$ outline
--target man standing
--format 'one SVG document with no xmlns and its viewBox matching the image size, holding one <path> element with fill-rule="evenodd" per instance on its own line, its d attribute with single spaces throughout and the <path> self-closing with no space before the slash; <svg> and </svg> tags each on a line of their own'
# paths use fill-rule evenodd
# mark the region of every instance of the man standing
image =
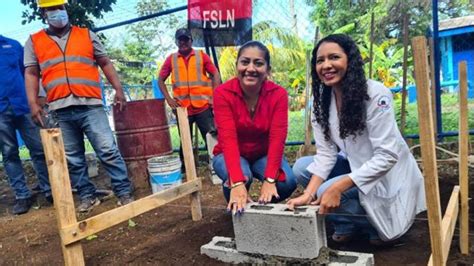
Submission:
<svg viewBox="0 0 474 266">
<path fill-rule="evenodd" d="M 118 105 L 121 111 L 127 103 L 117 74 L 101 43 L 95 34 L 87 29 L 70 25 L 65 5 L 67 0 L 37 0 L 42 14 L 50 26 L 32 35 L 25 44 L 25 76 L 28 97 L 33 119 L 42 125 L 42 118 L 45 114 L 38 102 L 38 83 L 40 78 L 43 86 L 47 93 L 47 100 L 51 114 L 57 121 L 62 131 L 69 172 L 73 187 L 77 188 L 81 201 L 78 207 L 78 212 L 87 212 L 100 203 L 96 195 L 96 187 L 89 180 L 85 155 L 84 138 L 84 133 L 90 142 L 103 166 L 111 178 L 112 188 L 118 199 L 118 205 L 124 205 L 134 200 L 131 194 L 131 184 L 129 180 L 125 163 L 118 149 L 105 112 L 102 103 L 98 64 L 115 90 L 114 104 Z"/>
<path fill-rule="evenodd" d="M 160 71 L 158 81 L 159 87 L 169 105 L 173 109 L 180 107 L 186 107 L 188 112 L 189 125 L 191 129 L 195 121 L 204 140 L 206 142 L 206 134 L 211 131 L 215 131 L 212 109 L 212 99 L 213 91 L 217 86 L 221 84 L 219 73 L 211 61 L 208 55 L 201 51 L 195 51 L 192 47 L 193 40 L 190 31 L 185 28 L 179 28 L 175 34 L 175 41 L 179 51 L 167 57 Z M 164 82 L 170 74 L 173 91 L 173 97 L 170 96 Z M 183 158 L 182 147 L 180 147 L 180 157 Z"/>
<path fill-rule="evenodd" d="M 16 201 L 12 211 L 13 214 L 22 214 L 28 212 L 32 204 L 31 193 L 27 186 L 22 164 L 19 155 L 19 149 L 16 130 L 18 130 L 28 149 L 37 175 L 39 180 L 39 188 L 44 194 L 48 201 L 52 202 L 51 192 L 45 160 L 38 127 L 33 123 L 28 105 L 24 84 L 23 49 L 21 45 L 16 41 L 0 35 L 0 147 L 3 158 L 4 168 L 8 177 L 9 182 L 15 193 Z"/>
</svg>

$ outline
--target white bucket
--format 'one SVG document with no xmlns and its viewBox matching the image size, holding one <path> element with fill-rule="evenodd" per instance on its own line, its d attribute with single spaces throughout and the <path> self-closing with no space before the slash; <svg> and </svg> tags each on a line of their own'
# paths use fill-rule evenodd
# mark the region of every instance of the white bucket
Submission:
<svg viewBox="0 0 474 266">
<path fill-rule="evenodd" d="M 88 169 L 88 173 L 89 177 L 93 177 L 98 176 L 98 165 L 96 155 L 94 152 L 86 152 L 85 155 Z"/>
<path fill-rule="evenodd" d="M 162 191 L 168 188 L 176 186 L 182 183 L 181 174 L 181 168 L 182 164 L 178 156 L 170 155 L 165 156 L 160 156 L 151 158 L 147 160 L 148 167 L 148 171 L 150 176 L 150 183 L 152 188 L 152 192 L 155 193 Z"/>
</svg>

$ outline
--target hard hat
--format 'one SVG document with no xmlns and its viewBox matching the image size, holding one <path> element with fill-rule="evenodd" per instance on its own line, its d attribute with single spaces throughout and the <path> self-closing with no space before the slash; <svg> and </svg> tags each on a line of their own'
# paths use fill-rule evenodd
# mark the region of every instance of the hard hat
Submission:
<svg viewBox="0 0 474 266">
<path fill-rule="evenodd" d="M 62 5 L 67 4 L 67 0 L 37 0 L 37 3 L 40 8 L 45 8 L 49 7 Z"/>
</svg>

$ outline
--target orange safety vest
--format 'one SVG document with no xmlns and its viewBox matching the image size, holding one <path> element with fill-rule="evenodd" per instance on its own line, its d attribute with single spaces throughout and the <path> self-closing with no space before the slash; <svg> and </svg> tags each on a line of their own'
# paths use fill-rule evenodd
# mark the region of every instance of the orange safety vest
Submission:
<svg viewBox="0 0 474 266">
<path fill-rule="evenodd" d="M 88 29 L 72 26 L 64 52 L 61 49 L 57 43 L 43 30 L 36 33 L 31 36 L 34 51 L 37 57 L 42 76 L 42 84 L 47 93 L 47 101 L 52 102 L 67 97 L 72 94 L 78 97 L 95 98 L 102 99 L 99 76 L 99 72 L 94 57 L 94 50 L 92 42 L 90 38 Z"/>
<path fill-rule="evenodd" d="M 196 51 L 195 54 L 190 56 L 187 67 L 184 60 L 184 59 L 176 53 L 172 54 L 172 76 L 173 93 L 174 97 L 178 99 L 183 107 L 187 107 L 192 106 L 197 108 L 205 106 L 212 98 L 213 92 L 211 79 L 206 74 L 203 62 L 203 51 Z"/>
</svg>

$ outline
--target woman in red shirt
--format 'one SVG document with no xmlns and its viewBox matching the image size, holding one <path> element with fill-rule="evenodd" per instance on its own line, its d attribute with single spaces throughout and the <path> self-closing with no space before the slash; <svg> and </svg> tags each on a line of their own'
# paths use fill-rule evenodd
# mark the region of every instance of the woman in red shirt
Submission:
<svg viewBox="0 0 474 266">
<path fill-rule="evenodd" d="M 259 202 L 264 203 L 280 201 L 290 196 L 296 187 L 296 179 L 287 161 L 283 155 L 288 126 L 288 96 L 286 90 L 280 86 L 267 79 L 270 73 L 270 55 L 268 50 L 261 42 L 251 41 L 245 44 L 239 49 L 236 63 L 237 77 L 228 81 L 217 88 L 214 95 L 214 106 L 215 120 L 218 133 L 218 143 L 214 149 L 213 167 L 216 173 L 223 181 L 223 189 L 225 198 L 229 203 L 227 208 L 235 213 L 241 213 L 248 199 L 248 191 L 254 177 L 263 182 L 260 193 Z"/>
</svg>

